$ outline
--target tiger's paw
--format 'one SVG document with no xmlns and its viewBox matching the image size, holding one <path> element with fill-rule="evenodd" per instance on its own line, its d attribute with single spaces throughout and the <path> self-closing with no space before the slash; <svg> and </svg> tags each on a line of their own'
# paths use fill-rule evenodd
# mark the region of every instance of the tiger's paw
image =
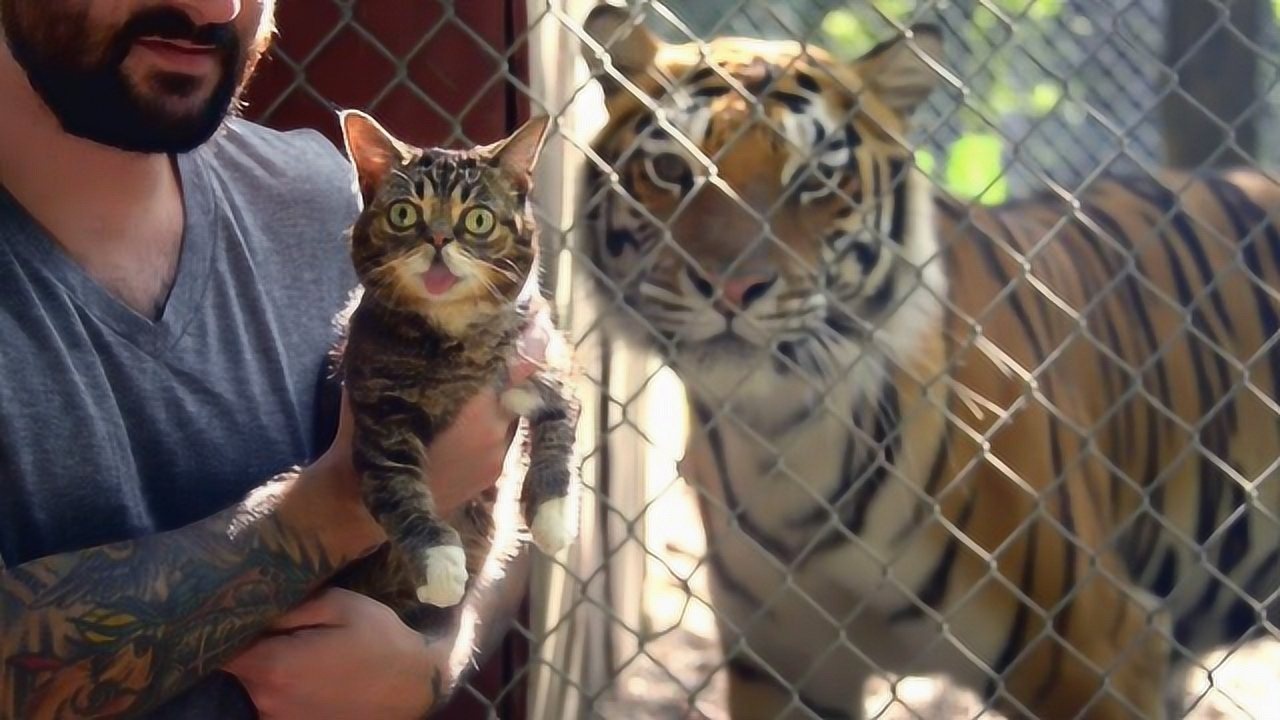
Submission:
<svg viewBox="0 0 1280 720">
<path fill-rule="evenodd" d="M 458 604 L 464 596 L 468 577 L 465 552 L 461 546 L 444 545 L 426 549 L 425 556 L 426 584 L 417 587 L 416 593 L 420 602 L 440 607 L 448 607 Z"/>
<path fill-rule="evenodd" d="M 534 543 L 546 554 L 553 554 L 567 546 L 577 537 L 577 527 L 575 507 L 567 496 L 549 500 L 541 504 L 537 509 L 530 529 Z"/>
</svg>

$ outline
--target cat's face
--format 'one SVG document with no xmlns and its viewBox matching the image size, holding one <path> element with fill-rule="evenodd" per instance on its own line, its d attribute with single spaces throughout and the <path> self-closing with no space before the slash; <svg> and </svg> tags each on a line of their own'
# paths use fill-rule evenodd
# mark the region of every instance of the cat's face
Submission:
<svg viewBox="0 0 1280 720">
<path fill-rule="evenodd" d="M 534 222 L 528 207 L 532 169 L 545 136 L 547 118 L 533 119 L 510 137 L 495 144 L 464 151 L 411 148 L 392 137 L 372 119 L 358 112 L 344 113 L 343 126 L 349 155 L 355 165 L 365 206 L 352 232 L 352 252 L 356 270 L 368 293 L 382 303 L 436 317 L 472 313 L 479 315 L 509 305 L 523 289 L 536 261 Z"/>
</svg>

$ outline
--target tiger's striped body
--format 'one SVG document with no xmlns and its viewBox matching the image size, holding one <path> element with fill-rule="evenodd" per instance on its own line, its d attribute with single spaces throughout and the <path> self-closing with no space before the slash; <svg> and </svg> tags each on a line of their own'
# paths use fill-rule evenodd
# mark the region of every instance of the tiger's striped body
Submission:
<svg viewBox="0 0 1280 720">
<path fill-rule="evenodd" d="M 592 146 L 618 171 L 622 192 L 610 193 L 602 175 L 589 176 L 595 259 L 627 311 L 616 314 L 637 339 L 669 356 L 689 391 L 694 423 L 682 471 L 700 490 L 716 607 L 730 654 L 732 717 L 856 717 L 861 681 L 877 669 L 898 673 L 942 672 L 988 696 L 1015 717 L 1158 717 L 1180 662 L 1247 633 L 1280 580 L 1277 476 L 1280 284 L 1280 230 L 1268 218 L 1280 205 L 1280 190 L 1258 174 L 1097 181 L 1070 203 L 1053 197 L 973 210 L 939 196 L 896 138 L 933 82 L 927 65 L 901 42 L 880 48 L 850 69 L 788 44 L 732 39 L 713 42 L 705 65 L 694 48 L 661 45 L 638 29 L 624 30 L 615 11 L 597 10 L 586 26 L 602 44 L 612 39 L 613 81 L 605 81 L 611 120 Z M 916 33 L 918 47 L 936 55 L 929 33 Z M 659 114 L 634 101 L 635 89 L 650 96 Z"/>
<path fill-rule="evenodd" d="M 1177 294 L 1157 302 L 1144 282 L 1175 288 L 1170 251 L 1184 274 L 1198 273 L 1191 248 L 1171 224 L 1142 251 L 1130 278 L 1096 271 L 1121 262 L 1098 235 L 1078 226 L 1060 230 L 1031 267 L 1050 295 L 1019 281 L 1002 297 L 1007 278 L 1021 277 L 1015 256 L 991 257 L 992 238 L 1028 252 L 1019 238 L 1002 234 L 998 212 L 977 211 L 972 221 L 992 235 L 966 230 L 946 257 L 948 277 L 972 282 L 958 312 L 941 313 L 937 342 L 923 344 L 914 371 L 888 374 L 873 395 L 833 391 L 817 411 L 795 377 L 758 377 L 755 382 L 774 391 L 770 403 L 736 402 L 720 412 L 694 394 L 696 428 L 683 469 L 703 492 L 718 610 L 732 617 L 759 618 L 747 644 L 814 708 L 848 708 L 847 689 L 874 666 L 900 673 L 944 672 L 985 693 L 997 689 L 977 661 L 1006 678 L 1017 654 L 1048 629 L 1040 614 L 1056 608 L 1051 631 L 1087 656 L 1090 642 L 1104 643 L 1107 655 L 1146 629 L 1145 604 L 1168 612 L 1173 637 L 1192 653 L 1236 640 L 1260 621 L 1256 608 L 1276 590 L 1278 553 L 1273 350 L 1261 350 L 1261 337 L 1275 334 L 1261 309 L 1277 306 L 1269 291 L 1261 305 L 1243 276 L 1222 278 L 1223 306 L 1260 310 L 1230 316 L 1236 336 L 1228 337 L 1208 297 L 1198 303 L 1203 338 L 1188 334 Z M 1090 679 L 1068 684 L 1072 652 L 1057 644 L 1029 655 L 1028 688 L 1007 687 L 1027 709 L 1043 717 L 1072 717 L 1095 690 Z M 1150 656 L 1130 667 L 1152 687 L 1132 691 L 1152 704 L 1163 689 L 1155 679 L 1175 648 L 1150 637 Z M 1271 284 L 1280 285 L 1276 262 L 1280 241 L 1271 228 L 1246 254 Z M 990 574 L 988 559 L 996 549 L 1001 576 L 1037 604 L 1021 604 L 1004 588 L 965 597 Z M 1085 211 L 1101 226 L 1141 199 L 1114 187 L 1110 199 Z M 840 646 L 832 619 L 853 617 L 845 636 L 859 650 L 837 664 L 823 654 Z M 971 320 L 982 319 L 984 338 L 1010 357 L 996 360 L 969 341 Z M 1052 297 L 1073 308 L 1091 308 L 1085 338 Z M 1109 563 L 1107 587 L 1089 587 L 1094 554 Z M 803 681 L 806 672 L 838 666 L 825 689 Z M 1021 235 L 1025 240 L 1050 231 L 1061 209 L 1044 208 L 1042 230 Z M 1245 388 L 1235 364 L 1251 360 L 1257 390 Z M 1085 263 L 1097 263 L 1083 271 L 1116 285 L 1108 294 L 1074 270 Z M 1205 249 L 1215 269 L 1229 263 L 1225 246 Z M 1225 207 L 1242 216 L 1252 203 L 1238 194 Z M 1230 582 L 1225 585 L 1204 567 L 1198 548 Z M 782 566 L 808 598 L 784 589 Z M 932 374 L 947 376 L 926 392 L 917 380 Z M 942 618 L 962 652 L 938 637 Z M 1229 353 L 1220 358 L 1206 348 L 1206 337 Z M 1132 369 L 1157 357 L 1139 381 Z M 1140 322 L 1133 294 L 1152 317 Z M 1205 216 L 1233 222 L 1206 203 Z M 1152 337 L 1165 341 L 1162 359 L 1152 349 Z M 1041 364 L 1033 386 L 1021 374 Z M 934 520 L 933 502 L 951 529 Z M 938 209 L 944 227 L 955 223 Z"/>
</svg>

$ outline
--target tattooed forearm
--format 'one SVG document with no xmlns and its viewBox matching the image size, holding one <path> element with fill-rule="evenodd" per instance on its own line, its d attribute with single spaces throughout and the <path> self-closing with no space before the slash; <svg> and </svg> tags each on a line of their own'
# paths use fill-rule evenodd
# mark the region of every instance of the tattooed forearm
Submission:
<svg viewBox="0 0 1280 720">
<path fill-rule="evenodd" d="M 2 571 L 0 584 L 0 718 L 129 717 L 155 707 L 217 667 L 274 618 L 300 600 L 335 570 L 335 563 L 314 538 L 304 540 L 285 526 L 277 513 L 286 483 L 277 483 L 261 490 L 244 503 L 182 530 L 133 541 L 44 558 Z"/>
</svg>

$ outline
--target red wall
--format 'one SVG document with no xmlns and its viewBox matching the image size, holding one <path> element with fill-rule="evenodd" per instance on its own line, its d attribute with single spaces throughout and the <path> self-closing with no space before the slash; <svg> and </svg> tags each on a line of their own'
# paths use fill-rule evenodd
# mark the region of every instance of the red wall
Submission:
<svg viewBox="0 0 1280 720">
<path fill-rule="evenodd" d="M 280 0 L 277 13 L 279 27 L 276 49 L 288 58 L 265 57 L 248 94 L 247 116 L 280 128 L 314 127 L 338 141 L 334 111 L 327 104 L 368 111 L 405 140 L 418 144 L 457 144 L 456 129 L 474 142 L 489 143 L 514 130 L 527 111 L 527 105 L 506 79 L 509 73 L 527 79 L 527 64 L 524 39 L 525 7 L 523 0 L 459 0 L 451 11 L 435 0 L 356 0 L 350 3 L 352 24 L 346 22 L 345 10 L 335 0 Z M 403 58 L 405 77 L 398 77 L 399 66 L 394 58 Z"/>
<path fill-rule="evenodd" d="M 451 11 L 437 0 L 354 0 L 346 4 L 328 0 L 279 0 L 277 14 L 279 32 L 275 48 L 262 62 L 247 95 L 246 117 L 283 129 L 310 127 L 322 131 L 341 148 L 334 106 L 369 111 L 396 135 L 413 144 L 461 146 L 464 136 L 474 143 L 487 143 L 505 136 L 528 117 L 528 104 L 506 78 L 513 74 L 527 84 L 527 59 L 524 40 L 525 0 L 456 0 Z M 461 688 L 451 705 L 436 717 L 457 720 L 491 717 L 490 708 L 503 720 L 520 720 L 525 717 L 523 670 L 529 652 L 522 635 L 513 632 L 491 660 L 471 682 L 488 700 L 479 702 L 473 693 Z M 405 58 L 403 78 L 394 58 Z M 347 4 L 355 25 L 346 22 Z"/>
</svg>

